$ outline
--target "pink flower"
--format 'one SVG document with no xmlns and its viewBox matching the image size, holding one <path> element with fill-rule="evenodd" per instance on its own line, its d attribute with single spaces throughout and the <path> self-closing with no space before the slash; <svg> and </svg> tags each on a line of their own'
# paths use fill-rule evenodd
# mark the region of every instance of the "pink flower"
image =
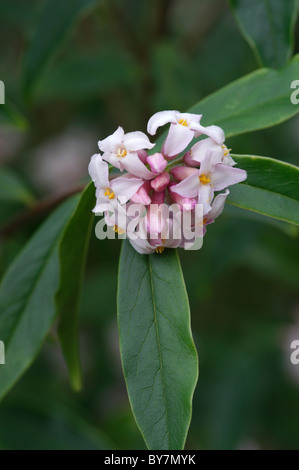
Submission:
<svg viewBox="0 0 299 470">
<path fill-rule="evenodd" d="M 198 201 L 194 198 L 190 198 L 181 196 L 175 192 L 172 192 L 172 187 L 177 184 L 175 182 L 171 182 L 169 186 L 169 188 L 170 196 L 173 202 L 179 206 L 182 211 L 192 211 L 195 207 Z"/>
<path fill-rule="evenodd" d="M 210 212 L 206 215 L 203 221 L 204 225 L 208 225 L 214 223 L 215 219 L 221 215 L 224 209 L 226 200 L 230 193 L 229 190 L 226 190 L 225 193 L 218 194 L 215 198 L 212 205 Z"/>
<path fill-rule="evenodd" d="M 220 191 L 232 185 L 234 185 L 243 181 L 247 178 L 247 173 L 243 170 L 235 168 L 222 164 L 213 165 L 213 156 L 211 153 L 202 161 L 200 169 L 190 176 L 171 188 L 172 192 L 175 192 L 181 196 L 191 198 L 198 197 L 198 203 L 203 205 L 204 216 L 212 209 L 211 205 L 215 190 L 216 191 Z"/>
<path fill-rule="evenodd" d="M 213 164 L 222 163 L 226 165 L 233 166 L 237 164 L 230 155 L 230 150 L 224 144 L 220 145 L 218 144 L 210 138 L 208 138 L 198 142 L 194 145 L 190 151 L 189 155 L 185 157 L 188 162 L 193 162 L 192 167 L 194 163 L 197 167 L 206 158 L 209 153 L 213 153 Z"/>
<path fill-rule="evenodd" d="M 149 181 L 146 181 L 139 189 L 130 199 L 131 202 L 138 204 L 142 204 L 146 206 L 150 204 L 151 203 L 151 199 L 149 195 L 150 191 L 152 190 L 151 185 Z"/>
<path fill-rule="evenodd" d="M 162 152 L 148 155 L 148 150 L 155 147 L 143 132 L 133 132 L 126 134 L 120 126 L 111 136 L 99 142 L 99 147 L 103 154 L 93 155 L 89 167 L 89 173 L 96 187 L 97 202 L 93 212 L 105 214 L 102 221 L 120 235 L 125 235 L 136 250 L 141 254 L 162 253 L 166 247 L 180 247 L 193 250 L 201 248 L 207 227 L 222 213 L 229 190 L 215 196 L 215 192 L 221 191 L 246 179 L 247 175 L 245 171 L 234 167 L 235 163 L 230 154 L 230 150 L 224 144 L 224 131 L 218 126 L 201 126 L 201 115 L 190 114 L 177 111 L 166 111 L 155 114 L 148 122 L 148 132 L 153 135 L 161 125 L 170 123 L 169 133 L 162 147 Z M 115 177 L 109 176 L 109 163 L 121 171 L 127 170 L 125 174 Z M 172 160 L 184 150 L 186 155 L 169 168 L 167 160 Z M 208 137 L 198 141 L 188 152 L 190 141 L 203 135 Z"/>
<path fill-rule="evenodd" d="M 96 206 L 93 211 L 96 213 L 101 213 L 108 210 L 113 210 L 119 202 L 123 204 L 129 201 L 138 191 L 140 187 L 144 184 L 143 180 L 128 173 L 126 175 L 118 177 L 110 181 L 109 178 L 109 168 L 107 163 L 102 158 L 100 154 L 96 154 L 91 159 L 89 166 L 89 173 L 96 187 L 96 193 L 97 201 Z"/>
<path fill-rule="evenodd" d="M 152 214 L 150 214 L 150 208 L 148 208 L 147 216 L 139 221 L 137 236 L 129 237 L 129 241 L 137 252 L 141 254 L 151 254 L 155 252 L 161 254 L 165 248 L 176 248 L 180 246 L 182 242 L 180 235 L 177 235 L 181 233 L 178 229 L 176 220 L 169 219 L 168 214 L 167 206 L 163 204 L 161 206 L 153 207 L 152 210 Z"/>
<path fill-rule="evenodd" d="M 207 135 L 220 145 L 224 142 L 225 138 L 223 130 L 217 126 L 213 126 L 203 127 L 200 123 L 202 115 L 199 115 L 187 113 L 181 113 L 178 111 L 162 111 L 164 112 L 159 112 L 152 116 L 148 123 L 148 131 L 150 135 L 155 135 L 158 128 L 168 123 L 171 123 L 169 133 L 164 145 L 163 150 L 165 154 L 170 157 L 177 155 L 187 147 L 194 137 L 198 137 L 203 134 Z"/>
<path fill-rule="evenodd" d="M 149 149 L 153 148 L 155 144 L 151 144 L 147 136 L 141 132 L 133 132 L 125 134 L 123 129 L 120 126 L 112 135 L 103 140 L 98 143 L 100 150 L 104 153 L 102 157 L 103 159 L 122 171 L 126 170 L 136 176 L 146 179 L 150 179 L 154 176 L 144 165 L 138 155 L 138 152 L 145 149 Z"/>
</svg>

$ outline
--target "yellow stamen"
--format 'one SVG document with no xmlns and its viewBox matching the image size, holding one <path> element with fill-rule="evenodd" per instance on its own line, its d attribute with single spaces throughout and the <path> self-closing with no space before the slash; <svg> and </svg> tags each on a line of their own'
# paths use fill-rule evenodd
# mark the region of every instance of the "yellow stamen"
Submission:
<svg viewBox="0 0 299 470">
<path fill-rule="evenodd" d="M 208 221 L 207 217 L 206 216 L 203 220 L 203 225 L 206 225 Z"/>
<path fill-rule="evenodd" d="M 162 246 L 158 246 L 160 247 L 157 247 L 155 251 L 156 251 L 157 254 L 162 254 L 163 253 L 165 248 Z"/>
<path fill-rule="evenodd" d="M 126 156 L 127 156 L 127 150 L 125 149 L 120 148 L 119 147 L 118 152 L 116 156 L 120 158 L 122 158 Z"/>
<path fill-rule="evenodd" d="M 110 188 L 106 188 L 106 191 L 104 192 L 104 196 L 108 196 L 108 197 L 110 200 L 115 198 L 115 194 L 114 193 Z"/>
<path fill-rule="evenodd" d="M 120 234 L 118 235 L 123 235 L 121 234 L 125 233 L 125 230 L 124 230 L 120 228 L 116 225 L 113 227 L 114 232 Z"/>
<path fill-rule="evenodd" d="M 179 122 L 180 125 L 187 127 L 188 125 L 187 120 L 185 119 L 181 119 Z"/>
<path fill-rule="evenodd" d="M 228 149 L 225 145 L 222 146 L 224 157 L 225 157 L 229 154 L 232 149 Z"/>
<path fill-rule="evenodd" d="M 199 177 L 199 179 L 200 183 L 204 185 L 209 184 L 211 181 L 209 177 L 207 175 L 203 174 Z"/>
</svg>

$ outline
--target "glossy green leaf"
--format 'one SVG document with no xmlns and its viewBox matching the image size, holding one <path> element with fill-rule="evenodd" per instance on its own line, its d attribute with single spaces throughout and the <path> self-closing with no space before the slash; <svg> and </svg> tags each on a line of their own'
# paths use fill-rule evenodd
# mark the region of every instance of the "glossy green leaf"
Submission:
<svg viewBox="0 0 299 470">
<path fill-rule="evenodd" d="M 96 5 L 97 0 L 47 0 L 45 4 L 38 23 L 37 29 L 31 41 L 28 49 L 24 68 L 25 72 L 24 79 L 25 91 L 30 93 L 44 72 L 47 66 L 57 51 L 62 42 L 68 34 L 75 21 L 88 9 Z"/>
<path fill-rule="evenodd" d="M 60 342 L 69 371 L 72 385 L 75 390 L 80 390 L 82 381 L 79 353 L 78 314 L 79 301 L 86 262 L 91 230 L 93 224 L 94 218 L 92 211 L 95 204 L 95 190 L 92 182 L 84 192 L 73 215 L 68 224 L 63 235 L 59 251 L 61 268 L 60 288 L 57 297 L 57 308 L 59 317 L 58 334 Z"/>
<path fill-rule="evenodd" d="M 167 250 L 161 255 L 156 254 L 148 256 L 138 254 L 131 246 L 128 241 L 124 241 L 120 257 L 118 299 L 118 316 L 120 336 L 120 348 L 124 373 L 131 405 L 136 421 L 149 449 L 162 450 L 183 449 L 191 418 L 192 397 L 197 380 L 198 372 L 197 356 L 191 333 L 189 304 L 177 252 L 173 249 Z"/>
<path fill-rule="evenodd" d="M 17 203 L 28 205 L 32 203 L 34 199 L 30 191 L 21 180 L 19 176 L 9 169 L 4 167 L 0 167 L 0 201 L 4 202 Z"/>
<path fill-rule="evenodd" d="M 190 112 L 203 114 L 202 124 L 207 125 L 215 124 L 222 127 L 228 137 L 277 125 L 291 118 L 299 112 L 299 106 L 291 104 L 291 84 L 299 75 L 299 56 L 296 56 L 286 67 L 278 71 L 266 69 L 261 69 L 234 82 L 206 98 L 190 109 Z"/>
<path fill-rule="evenodd" d="M 293 49 L 294 38 L 293 40 L 295 23 L 298 12 L 298 0 L 229 0 L 242 33 L 254 52 L 259 63 L 267 67 L 278 68 L 283 66 L 290 57 Z"/>
<path fill-rule="evenodd" d="M 228 200 L 233 205 L 294 224 L 299 225 L 299 168 L 294 166 L 271 158 L 252 156 L 239 156 L 235 155 L 234 157 L 239 167 L 247 171 L 248 177 L 245 182 L 230 188 L 231 193 Z"/>
<path fill-rule="evenodd" d="M 59 271 L 58 244 L 65 226 L 77 203 L 77 197 L 69 200 L 57 209 L 42 226 L 29 242 L 7 272 L 0 287 L 0 339 L 5 343 L 5 356 L 6 364 L 0 367 L 0 399 L 4 396 L 30 365 L 37 354 L 56 316 L 55 297 L 59 280 Z"/>
</svg>

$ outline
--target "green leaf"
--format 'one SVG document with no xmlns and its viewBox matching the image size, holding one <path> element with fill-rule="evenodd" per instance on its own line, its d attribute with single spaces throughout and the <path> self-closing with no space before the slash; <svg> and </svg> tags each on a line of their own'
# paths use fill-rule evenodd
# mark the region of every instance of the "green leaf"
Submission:
<svg viewBox="0 0 299 470">
<path fill-rule="evenodd" d="M 294 224 L 299 225 L 299 168 L 295 166 L 270 158 L 253 156 L 243 156 L 233 155 L 239 167 L 247 171 L 248 177 L 245 182 L 230 188 L 231 193 L 228 200 L 233 205 Z"/>
<path fill-rule="evenodd" d="M 0 201 L 3 202 L 3 201 L 13 203 L 21 203 L 26 205 L 30 205 L 34 200 L 34 199 L 31 193 L 23 183 L 18 175 L 9 169 L 4 167 L 0 167 Z"/>
<path fill-rule="evenodd" d="M 100 96 L 118 87 L 131 84 L 137 77 L 137 69 L 132 59 L 122 52 L 115 50 L 108 50 L 97 54 L 71 57 L 56 65 L 54 69 L 43 78 L 38 89 L 38 99 L 51 99 L 59 97 L 66 99 L 84 100 L 89 97 Z"/>
<path fill-rule="evenodd" d="M 149 449 L 162 450 L 179 450 L 184 448 L 191 417 L 192 399 L 198 376 L 197 356 L 191 333 L 189 305 L 181 268 L 176 250 L 167 250 L 161 255 L 156 254 L 148 256 L 138 254 L 131 246 L 128 241 L 124 241 L 121 253 L 119 271 L 118 304 L 118 317 L 120 337 L 120 348 L 124 373 L 132 409 L 137 423 Z"/>
<path fill-rule="evenodd" d="M 14 262 L 6 274 L 0 287 L 0 339 L 5 343 L 5 354 L 6 364 L 0 367 L 0 400 L 4 396 L 30 365 L 34 359 L 47 335 L 56 315 L 55 300 L 55 294 L 58 288 L 59 276 L 58 244 L 63 230 L 77 203 L 77 197 L 74 197 L 58 208 L 41 227 Z"/>
<path fill-rule="evenodd" d="M 57 51 L 62 42 L 69 33 L 74 22 L 88 9 L 96 5 L 97 0 L 47 0 L 43 9 L 41 16 L 39 20 L 37 29 L 31 42 L 28 49 L 24 68 L 25 72 L 24 80 L 25 92 L 30 93 L 44 72 L 47 66 Z"/>
<path fill-rule="evenodd" d="M 288 120 L 299 112 L 299 106 L 293 105 L 290 99 L 292 91 L 291 84 L 295 78 L 299 76 L 299 56 L 297 56 L 283 69 L 278 71 L 266 69 L 261 69 L 238 80 L 232 83 L 215 93 L 209 96 L 190 109 L 190 112 L 203 114 L 202 125 L 209 125 L 214 124 L 223 128 L 227 137 L 274 126 Z"/>
<path fill-rule="evenodd" d="M 245 38 L 254 52 L 259 63 L 260 64 L 268 67 L 279 68 L 283 66 L 291 56 L 293 48 L 295 23 L 298 15 L 298 0 L 249 0 L 230 0 L 237 22 Z"/>
<path fill-rule="evenodd" d="M 77 391 L 81 389 L 82 380 L 79 354 L 78 311 L 81 288 L 83 280 L 92 225 L 93 225 L 94 217 L 92 210 L 95 204 L 95 191 L 93 183 L 90 183 L 84 192 L 64 232 L 61 243 L 59 252 L 61 269 L 60 286 L 56 299 L 59 318 L 58 330 L 58 334 L 63 353 L 69 370 L 72 386 Z"/>
<path fill-rule="evenodd" d="M 11 127 L 15 127 L 23 131 L 28 129 L 28 123 L 24 116 L 23 116 L 15 106 L 6 100 L 6 103 L 0 105 L 0 126 Z"/>
</svg>

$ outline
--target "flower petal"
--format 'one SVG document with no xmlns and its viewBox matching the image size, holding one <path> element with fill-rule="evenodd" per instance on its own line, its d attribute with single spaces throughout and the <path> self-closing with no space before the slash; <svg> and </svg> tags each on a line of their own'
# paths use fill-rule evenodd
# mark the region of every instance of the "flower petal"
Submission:
<svg viewBox="0 0 299 470">
<path fill-rule="evenodd" d="M 116 147 L 122 144 L 124 135 L 125 135 L 124 132 L 123 128 L 119 127 L 114 133 L 103 140 L 98 142 L 98 145 L 101 151 L 114 153 Z"/>
<path fill-rule="evenodd" d="M 180 115 L 176 118 L 179 120 L 186 120 L 190 128 L 193 129 L 193 125 L 196 124 L 196 125 L 200 123 L 202 117 L 203 116 L 199 114 L 185 113 L 180 113 Z"/>
<path fill-rule="evenodd" d="M 149 205 L 151 203 L 151 199 L 149 195 L 150 190 L 152 190 L 151 186 L 149 181 L 146 181 L 139 189 L 131 198 L 131 202 L 135 204 L 141 204 L 145 206 Z"/>
<path fill-rule="evenodd" d="M 196 143 L 192 148 L 190 152 L 190 158 L 196 162 L 201 163 L 206 157 L 208 153 L 212 152 L 213 156 L 213 164 L 222 163 L 223 155 L 223 151 L 222 147 L 218 144 L 211 138 L 207 138 Z"/>
<path fill-rule="evenodd" d="M 177 116 L 180 114 L 179 111 L 165 111 L 159 112 L 153 115 L 150 119 L 148 123 L 147 130 L 150 135 L 155 135 L 158 128 L 168 123 L 176 123 L 177 121 Z"/>
<path fill-rule="evenodd" d="M 114 192 L 118 199 L 120 199 L 122 204 L 127 203 L 131 198 L 135 194 L 136 194 L 139 189 L 144 183 L 143 179 L 134 177 L 133 175 L 127 174 L 128 175 L 121 176 L 116 178 L 110 182 L 110 186 L 113 192 Z"/>
<path fill-rule="evenodd" d="M 247 172 L 241 169 L 228 166 L 223 164 L 215 165 L 214 171 L 212 173 L 212 183 L 214 187 L 215 191 L 220 191 L 232 185 L 234 185 L 246 180 L 247 176 Z"/>
<path fill-rule="evenodd" d="M 125 134 L 123 139 L 123 143 L 128 152 L 133 152 L 146 149 L 151 149 L 157 144 L 152 144 L 149 140 L 149 138 L 143 132 L 135 131 L 137 132 L 132 132 Z"/>
<path fill-rule="evenodd" d="M 212 200 L 214 196 L 214 192 L 212 186 L 208 184 L 207 185 L 203 185 L 201 184 L 198 191 L 198 203 L 203 205 L 203 214 L 204 216 L 210 212 L 212 207 L 211 206 Z"/>
<path fill-rule="evenodd" d="M 183 166 L 176 166 L 170 170 L 172 177 L 178 181 L 182 181 L 193 174 L 198 171 L 197 169 L 193 167 Z"/>
<path fill-rule="evenodd" d="M 163 148 L 166 155 L 170 157 L 178 154 L 184 150 L 189 144 L 192 140 L 194 136 L 194 132 L 187 127 L 179 124 L 172 124 L 171 126 Z"/>
<path fill-rule="evenodd" d="M 226 200 L 230 193 L 228 189 L 225 193 L 220 194 L 216 196 L 213 202 L 211 210 L 207 216 L 207 224 L 214 222 L 215 219 L 219 216 L 220 216 L 224 209 Z"/>
<path fill-rule="evenodd" d="M 133 239 L 129 238 L 129 241 L 135 250 L 140 254 L 151 254 L 155 252 L 155 247 L 152 247 L 149 242 L 145 239 L 145 240 L 137 238 L 138 239 Z"/>
<path fill-rule="evenodd" d="M 109 200 L 109 198 L 104 196 L 104 192 L 101 188 L 96 191 L 96 199 L 97 197 L 95 209 L 94 207 L 93 211 L 94 213 L 99 214 L 109 210 L 110 211 L 114 212 L 117 205 L 116 200 Z"/>
<path fill-rule="evenodd" d="M 108 164 L 104 161 L 103 160 L 101 154 L 97 154 L 92 156 L 88 169 L 90 175 L 97 189 L 98 188 L 109 187 L 109 169 Z"/>
<path fill-rule="evenodd" d="M 106 152 L 102 155 L 102 159 L 114 166 L 114 167 L 119 169 L 122 171 L 125 169 L 121 163 L 121 159 L 117 157 L 114 153 Z"/>
<path fill-rule="evenodd" d="M 210 174 L 213 168 L 213 154 L 210 150 L 205 156 L 205 157 L 201 163 L 200 172 L 201 175 L 205 175 Z"/>
<path fill-rule="evenodd" d="M 149 171 L 139 158 L 137 152 L 133 152 L 129 153 L 124 157 L 120 159 L 120 165 L 130 173 L 135 176 L 148 180 L 152 179 L 155 175 L 150 171 Z"/>
<path fill-rule="evenodd" d="M 214 140 L 218 144 L 222 145 L 225 140 L 225 135 L 223 129 L 217 126 L 211 125 L 213 126 L 209 126 L 205 127 L 200 125 L 195 124 L 192 128 L 196 132 L 195 136 L 198 137 L 203 134 L 208 136 Z"/>
<path fill-rule="evenodd" d="M 171 186 L 170 191 L 174 192 L 184 197 L 191 198 L 197 197 L 198 193 L 198 189 L 200 184 L 199 181 L 199 171 L 197 170 L 194 174 L 185 179 L 181 182 L 175 185 Z"/>
</svg>

